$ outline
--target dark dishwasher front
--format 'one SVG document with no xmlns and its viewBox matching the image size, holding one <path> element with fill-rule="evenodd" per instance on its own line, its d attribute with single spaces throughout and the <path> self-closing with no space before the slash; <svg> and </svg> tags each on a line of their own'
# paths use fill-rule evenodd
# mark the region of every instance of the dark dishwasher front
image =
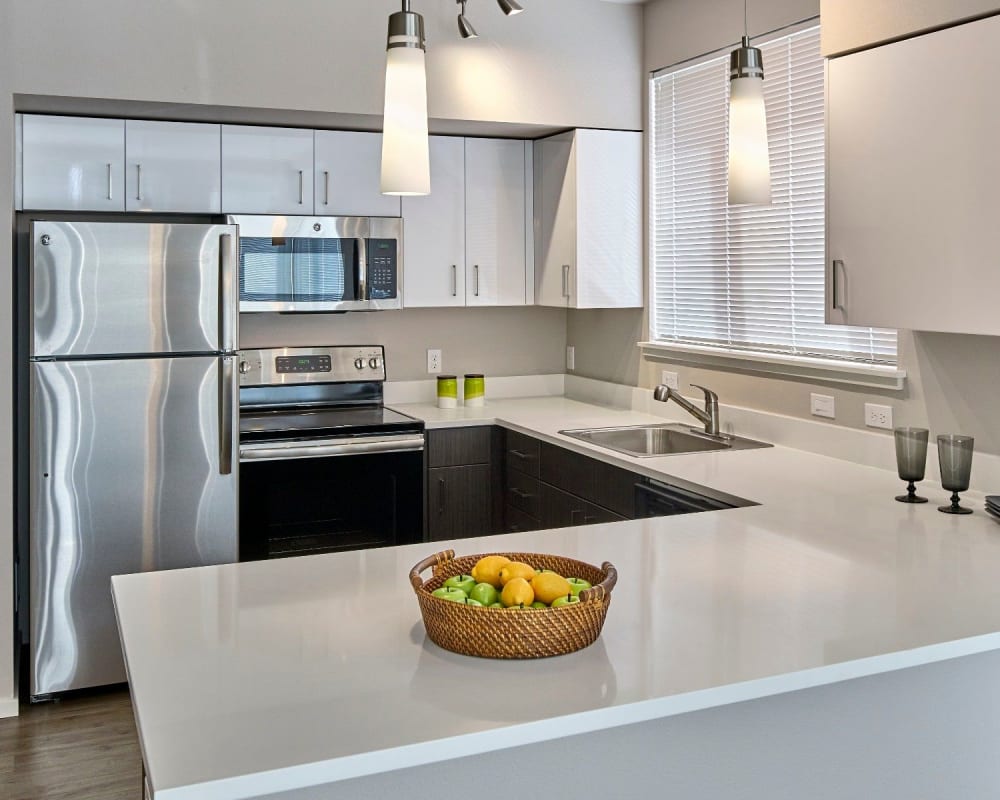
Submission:
<svg viewBox="0 0 1000 800">
<path fill-rule="evenodd" d="M 635 484 L 636 500 L 636 518 L 645 518 L 683 514 L 705 511 L 729 509 L 736 507 L 732 504 L 650 479 L 646 479 Z"/>
</svg>

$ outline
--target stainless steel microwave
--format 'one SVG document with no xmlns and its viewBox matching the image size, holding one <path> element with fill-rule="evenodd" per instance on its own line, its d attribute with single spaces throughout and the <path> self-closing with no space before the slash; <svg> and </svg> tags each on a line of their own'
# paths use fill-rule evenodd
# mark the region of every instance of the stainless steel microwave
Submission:
<svg viewBox="0 0 1000 800">
<path fill-rule="evenodd" d="M 241 312 L 334 312 L 397 309 L 401 307 L 400 282 L 402 255 L 402 220 L 397 218 L 265 216 L 237 215 L 228 217 L 228 223 L 239 225 L 239 307 Z"/>
</svg>

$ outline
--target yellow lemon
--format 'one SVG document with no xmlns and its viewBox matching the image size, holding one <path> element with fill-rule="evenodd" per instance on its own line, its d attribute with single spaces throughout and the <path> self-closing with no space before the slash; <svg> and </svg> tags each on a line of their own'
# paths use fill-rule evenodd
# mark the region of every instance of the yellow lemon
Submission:
<svg viewBox="0 0 1000 800">
<path fill-rule="evenodd" d="M 501 602 L 505 607 L 518 606 L 530 606 L 534 599 L 534 593 L 528 581 L 521 577 L 515 577 L 508 581 L 504 587 L 501 596 Z"/>
<path fill-rule="evenodd" d="M 475 579 L 477 583 L 488 583 L 499 589 L 502 585 L 500 574 L 501 569 L 506 565 L 511 563 L 509 559 L 503 556 L 494 555 L 481 558 L 471 570 L 471 574 Z"/>
<path fill-rule="evenodd" d="M 499 574 L 500 583 L 505 586 L 510 580 L 517 578 L 521 578 L 528 581 L 532 580 L 536 574 L 534 568 L 529 565 L 522 562 L 509 562 L 501 567 Z"/>
<path fill-rule="evenodd" d="M 536 599 L 544 603 L 549 604 L 558 597 L 570 594 L 571 586 L 567 580 L 554 572 L 544 572 L 534 576 L 530 583 Z"/>
</svg>

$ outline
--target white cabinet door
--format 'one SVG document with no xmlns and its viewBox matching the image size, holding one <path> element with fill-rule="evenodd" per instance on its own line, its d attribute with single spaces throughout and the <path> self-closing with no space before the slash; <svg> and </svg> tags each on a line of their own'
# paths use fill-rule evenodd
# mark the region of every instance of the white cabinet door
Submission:
<svg viewBox="0 0 1000 800">
<path fill-rule="evenodd" d="M 125 137 L 125 120 L 32 115 L 24 115 L 22 119 L 22 187 L 24 208 L 38 210 L 121 211 L 125 210 L 124 175 Z"/>
<path fill-rule="evenodd" d="M 137 120 L 127 120 L 125 131 L 126 155 L 126 209 L 130 211 L 212 213 L 221 213 L 221 126 L 217 124 L 185 123 Z"/>
<path fill-rule="evenodd" d="M 423 197 L 403 197 L 402 204 L 404 227 L 404 268 L 402 298 L 404 307 L 427 307 L 464 306 L 466 294 L 465 269 L 465 173 L 464 162 L 465 140 L 459 137 L 430 137 L 431 194 Z"/>
<path fill-rule="evenodd" d="M 382 195 L 380 189 L 382 134 L 375 133 L 316 130 L 315 135 L 315 209 L 316 215 L 398 217 L 401 213 L 400 197 Z"/>
<path fill-rule="evenodd" d="M 520 140 L 470 139 L 465 144 L 466 304 L 472 306 L 509 306 L 524 305 L 526 300 L 525 217 L 525 142 Z"/>
<path fill-rule="evenodd" d="M 995 77 L 1000 71 L 1000 17 L 994 17 L 832 60 L 828 64 L 827 308 L 829 321 L 871 326 L 992 335 L 1000 334 L 996 302 L 1000 294 L 1000 147 L 1000 107 L 995 98 Z M 913 64 L 934 65 L 915 76 Z"/>
<path fill-rule="evenodd" d="M 572 132 L 539 140 L 534 143 L 534 170 L 535 256 L 535 305 L 568 307 L 571 297 L 572 272 L 576 263 L 576 240 L 577 220 L 575 138 Z"/>
<path fill-rule="evenodd" d="M 227 213 L 308 215 L 313 213 L 313 164 L 314 134 L 312 130 L 264 127 L 224 125 L 222 129 L 222 212 Z"/>
</svg>

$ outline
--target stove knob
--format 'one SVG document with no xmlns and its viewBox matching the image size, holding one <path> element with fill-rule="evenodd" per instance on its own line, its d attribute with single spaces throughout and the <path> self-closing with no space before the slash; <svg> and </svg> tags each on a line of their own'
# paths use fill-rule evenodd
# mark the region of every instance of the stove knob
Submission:
<svg viewBox="0 0 1000 800">
<path fill-rule="evenodd" d="M 245 375 L 249 373 L 251 367 L 249 362 L 245 360 L 241 360 L 239 363 L 239 372 L 241 375 Z"/>
<path fill-rule="evenodd" d="M 354 365 L 358 370 L 362 370 L 365 366 L 365 362 L 363 358 L 359 357 L 354 360 Z"/>
<path fill-rule="evenodd" d="M 368 363 L 370 368 L 375 369 L 379 369 L 382 364 L 381 359 L 376 357 L 371 357 Z"/>
</svg>

